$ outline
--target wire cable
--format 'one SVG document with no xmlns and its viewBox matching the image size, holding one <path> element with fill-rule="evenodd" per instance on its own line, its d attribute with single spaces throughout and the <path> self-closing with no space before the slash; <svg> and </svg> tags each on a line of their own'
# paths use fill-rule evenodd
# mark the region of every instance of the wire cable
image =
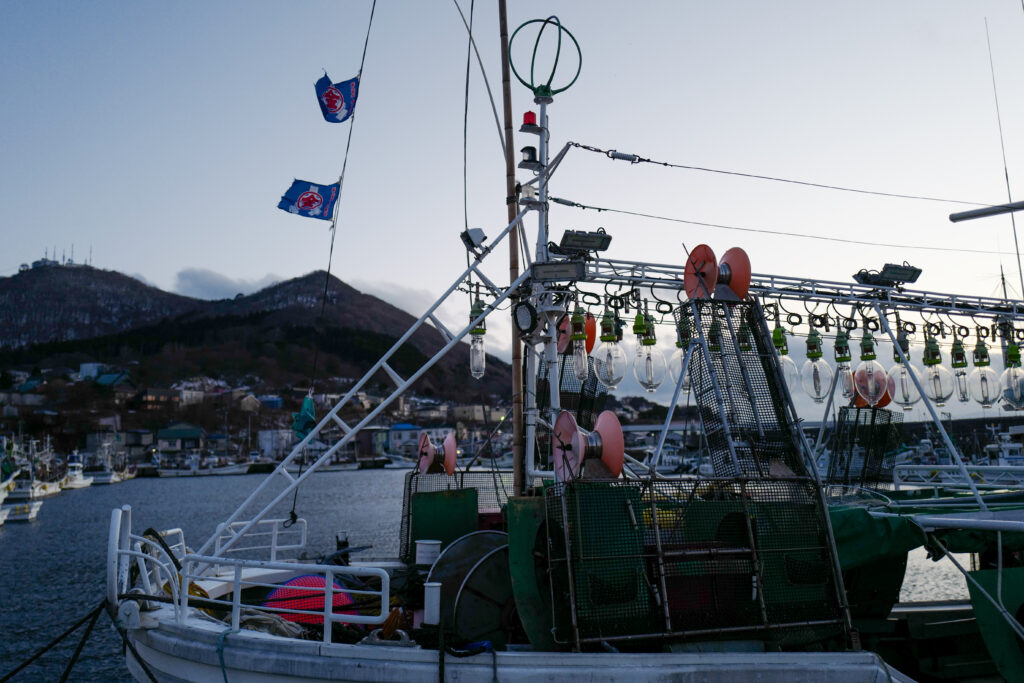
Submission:
<svg viewBox="0 0 1024 683">
<path fill-rule="evenodd" d="M 673 168 L 711 173 L 805 186 L 816 188 L 887 197 L 988 207 L 993 204 L 962 200 L 868 190 L 792 179 L 696 166 L 657 161 L 632 154 L 622 153 L 615 150 L 606 150 L 595 147 L 574 142 L 569 142 L 570 145 L 589 151 L 601 154 L 611 159 L 628 161 L 632 164 L 647 163 Z"/>
<path fill-rule="evenodd" d="M 492 109 L 501 147 L 505 156 L 511 153 L 505 146 L 503 132 L 492 91 L 475 41 L 473 37 L 470 25 L 467 21 L 457 0 L 452 0 L 461 17 L 466 29 L 475 54 L 476 54 L 481 74 L 484 80 L 485 86 Z"/>
<path fill-rule="evenodd" d="M 752 233 L 836 242 L 866 246 L 964 253 L 971 253 L 991 255 L 1014 255 L 1007 252 L 964 248 L 885 243 L 828 236 L 725 225 L 685 219 L 662 216 L 633 211 L 588 205 L 560 198 L 552 197 L 553 202 L 574 208 L 626 215 L 711 228 L 730 230 Z"/>
<path fill-rule="evenodd" d="M 333 250 L 336 233 L 337 222 L 340 211 L 344 180 L 356 116 L 354 107 L 351 116 L 342 167 L 338 183 L 338 194 L 330 227 L 331 235 L 329 253 L 319 318 L 322 320 L 325 310 L 328 294 L 333 256 Z M 359 69 L 356 78 L 362 88 L 362 77 L 375 8 L 376 0 L 373 0 Z M 318 355 L 319 346 L 314 339 L 314 358 L 309 390 L 312 391 L 317 373 Z"/>
</svg>

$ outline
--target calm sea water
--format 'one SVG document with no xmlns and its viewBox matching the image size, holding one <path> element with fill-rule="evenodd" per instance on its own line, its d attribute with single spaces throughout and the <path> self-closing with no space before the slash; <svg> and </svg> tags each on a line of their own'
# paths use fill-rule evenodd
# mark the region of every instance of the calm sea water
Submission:
<svg viewBox="0 0 1024 683">
<path fill-rule="evenodd" d="M 0 677 L 15 667 L 98 605 L 104 596 L 106 541 L 111 510 L 124 504 L 132 505 L 133 530 L 182 528 L 188 546 L 198 548 L 261 482 L 259 475 L 227 477 L 138 479 L 112 486 L 99 486 L 65 492 L 44 502 L 38 521 L 30 524 L 6 523 L 0 530 Z M 372 545 L 371 556 L 391 556 L 397 552 L 404 471 L 394 470 L 316 473 L 301 488 L 295 510 L 309 522 L 309 548 L 313 554 L 333 551 L 336 531 L 348 531 L 352 546 Z M 104 613 L 89 639 L 70 678 L 75 681 L 132 681 L 124 667 L 120 639 Z M 964 580 L 948 560 L 933 564 L 920 549 L 912 553 L 902 597 L 905 601 L 960 597 L 966 595 Z M 13 681 L 58 681 L 84 630 L 79 630 L 17 676 Z M 272 516 L 285 518 L 292 504 L 290 498 Z M 274 490 L 261 498 L 264 504 L 273 499 Z M 924 578 L 911 576 L 920 570 Z"/>
<path fill-rule="evenodd" d="M 125 504 L 132 505 L 133 531 L 139 535 L 148 527 L 159 529 L 181 527 L 188 545 L 197 549 L 260 483 L 260 475 L 210 477 L 137 479 L 115 485 L 68 491 L 45 501 L 36 523 L 7 523 L 0 527 L 0 677 L 11 670 L 96 607 L 104 597 L 106 542 L 111 510 Z M 295 511 L 309 522 L 309 548 L 314 554 L 334 551 L 336 531 L 348 531 L 352 546 L 373 545 L 367 554 L 389 557 L 397 553 L 404 472 L 399 469 L 316 473 L 300 489 Z M 77 681 L 131 681 L 123 662 L 120 638 L 104 612 L 91 635 L 69 680 Z M 12 682 L 58 681 L 84 630 L 84 626 L 14 678 Z M 292 505 L 290 496 L 284 504 L 274 516 L 284 518 Z M 264 506 L 275 495 L 262 496 Z"/>
</svg>

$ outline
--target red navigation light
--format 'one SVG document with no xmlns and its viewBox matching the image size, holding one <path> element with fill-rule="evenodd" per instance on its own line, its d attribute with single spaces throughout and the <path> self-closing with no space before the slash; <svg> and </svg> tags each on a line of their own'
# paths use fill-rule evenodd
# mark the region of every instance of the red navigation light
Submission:
<svg viewBox="0 0 1024 683">
<path fill-rule="evenodd" d="M 533 126 L 537 125 L 536 114 L 532 111 L 526 111 L 523 116 L 523 125 L 529 125 Z"/>
</svg>

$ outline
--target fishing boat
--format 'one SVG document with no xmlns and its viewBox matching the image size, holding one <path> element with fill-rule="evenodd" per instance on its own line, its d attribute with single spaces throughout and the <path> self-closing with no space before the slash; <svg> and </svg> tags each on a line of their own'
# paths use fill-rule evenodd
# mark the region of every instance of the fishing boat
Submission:
<svg viewBox="0 0 1024 683">
<path fill-rule="evenodd" d="M 60 484 L 63 489 L 80 489 L 90 487 L 94 482 L 94 477 L 84 475 L 84 465 L 81 455 L 76 451 L 67 457 L 66 475 Z"/>
<path fill-rule="evenodd" d="M 36 520 L 44 501 L 40 500 L 30 500 L 26 501 L 2 505 L 2 513 L 6 521 L 15 522 L 31 522 Z"/>
<path fill-rule="evenodd" d="M 8 496 L 8 502 L 33 502 L 57 495 L 63 490 L 63 484 L 67 476 L 59 470 L 48 438 L 42 448 L 38 448 L 38 442 L 34 440 L 30 442 L 28 450 L 23 455 L 24 465 Z M 14 455 L 14 460 L 18 463 L 18 456 Z M 15 448 L 16 454 L 22 449 Z M 34 510 L 38 511 L 38 505 Z"/>
<path fill-rule="evenodd" d="M 605 255 L 612 237 L 603 231 L 566 230 L 558 243 L 549 240 L 549 182 L 571 145 L 551 155 L 549 110 L 559 89 L 530 80 L 535 106 L 519 129 L 529 143 L 520 168 L 531 174 L 510 202 L 514 216 L 488 243 L 478 228 L 462 233 L 469 264 L 451 286 L 323 417 L 293 427 L 301 438 L 288 455 L 208 540 L 185 539 L 181 529 L 141 532 L 129 505 L 112 511 L 107 544 L 106 605 L 125 636 L 127 669 L 140 681 L 623 680 L 790 681 L 909 681 L 917 677 L 1021 679 L 1023 655 L 1017 646 L 1024 606 L 1024 495 L 986 494 L 966 475 L 958 492 L 898 492 L 884 486 L 893 419 L 884 404 L 923 403 L 962 476 L 966 467 L 937 416 L 929 391 L 946 387 L 910 371 L 909 322 L 916 321 L 932 340 L 928 315 L 991 322 L 1011 346 L 1024 315 L 1024 302 L 910 290 L 906 268 L 887 279 L 855 283 L 753 273 L 747 253 L 732 247 L 719 257 L 703 243 L 665 263 L 616 260 Z M 343 543 L 321 563 L 304 561 L 308 521 L 272 515 L 319 468 L 327 464 L 445 355 L 469 337 L 471 374 L 483 373 L 485 321 L 510 304 L 525 363 L 513 372 L 515 455 L 512 471 L 459 469 L 454 434 L 437 444 L 423 431 L 403 486 L 398 557 L 365 560 Z M 633 318 L 636 376 L 642 386 L 659 386 L 671 374 L 674 392 L 658 443 L 644 461 L 627 455 L 620 420 L 601 405 L 629 368 L 620 345 L 625 315 Z M 835 445 L 828 472 L 821 473 L 792 398 L 797 386 L 782 323 L 809 330 L 805 389 L 815 400 L 843 402 L 841 419 L 858 427 L 852 441 Z M 963 570 L 971 586 L 971 602 L 898 604 L 909 551 L 925 544 L 935 557 L 974 552 L 977 568 Z M 675 409 L 687 384 L 701 423 L 703 472 L 665 475 L 657 469 Z M 495 248 L 533 227 L 537 236 L 524 268 L 500 286 L 483 271 Z M 390 364 L 413 333 L 432 324 L 444 338 L 444 347 L 406 378 Z M 386 374 L 396 387 L 356 423 L 339 417 L 365 386 Z M 470 284 L 475 294 L 466 325 L 451 330 L 438 320 L 437 310 Z M 344 435 L 307 467 L 294 469 L 308 444 L 338 427 Z M 878 364 L 874 332 L 891 340 L 896 358 L 891 371 Z M 836 330 L 837 371 L 822 360 L 822 337 Z M 657 347 L 658 329 L 675 337 L 679 353 L 667 362 Z M 861 362 L 852 371 L 847 332 L 860 334 Z M 802 303 L 809 314 L 784 317 L 781 301 Z M 857 448 L 856 469 L 836 454 Z M 928 368 L 940 367 L 932 344 Z"/>
<path fill-rule="evenodd" d="M 103 438 L 93 464 L 84 470 L 93 480 L 93 485 L 110 485 L 119 483 L 133 477 L 135 472 L 129 469 L 126 465 L 123 453 L 116 457 L 113 451 L 114 437 Z"/>
<path fill-rule="evenodd" d="M 231 463 L 223 465 L 218 465 L 207 461 L 204 466 L 203 458 L 198 454 L 190 454 L 185 459 L 182 467 L 178 468 L 159 467 L 159 477 L 166 477 L 222 476 L 247 474 L 249 470 L 249 463 Z"/>
</svg>

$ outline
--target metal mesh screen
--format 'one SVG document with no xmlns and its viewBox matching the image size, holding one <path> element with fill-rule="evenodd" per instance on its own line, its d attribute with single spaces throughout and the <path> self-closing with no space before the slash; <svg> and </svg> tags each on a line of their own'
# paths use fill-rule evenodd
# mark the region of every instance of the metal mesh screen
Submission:
<svg viewBox="0 0 1024 683">
<path fill-rule="evenodd" d="M 689 636 L 703 639 L 753 637 L 769 640 L 782 647 L 794 647 L 842 635 L 843 619 L 831 562 L 827 529 L 815 485 L 809 480 L 656 480 L 576 481 L 549 487 L 545 493 L 550 575 L 556 639 L 579 648 L 596 641 Z"/>
<path fill-rule="evenodd" d="M 737 303 L 701 300 L 680 310 L 694 330 L 696 345 L 690 361 L 690 373 L 694 393 L 716 476 L 764 477 L 773 476 L 809 476 L 803 457 L 795 444 L 792 421 L 787 413 L 778 361 L 760 307 L 754 302 Z M 699 342 L 701 332 L 707 344 L 707 353 Z"/>
<path fill-rule="evenodd" d="M 486 471 L 457 471 L 452 475 L 442 474 L 421 474 L 414 469 L 406 475 L 404 486 L 400 535 L 400 558 L 406 562 L 411 561 L 415 551 L 412 537 L 412 498 L 415 493 L 440 491 L 469 488 L 475 488 L 478 492 L 478 511 L 489 512 L 500 510 L 507 502 L 509 496 L 513 494 L 513 472 L 500 470 Z"/>
<path fill-rule="evenodd" d="M 902 414 L 878 408 L 841 407 L 839 412 L 834 447 L 828 463 L 827 479 L 829 483 L 860 485 L 876 484 L 880 482 L 891 482 L 897 450 L 902 440 Z"/>
<path fill-rule="evenodd" d="M 587 379 L 581 381 L 575 375 L 573 357 L 562 353 L 558 356 L 559 394 L 559 401 L 561 409 L 572 412 L 580 428 L 589 430 L 593 428 L 596 417 L 603 409 L 608 391 L 598 382 L 594 367 L 595 360 L 588 357 L 589 367 Z M 542 361 L 539 367 L 536 390 L 538 408 L 542 411 L 550 407 L 549 370 L 547 362 Z"/>
</svg>

